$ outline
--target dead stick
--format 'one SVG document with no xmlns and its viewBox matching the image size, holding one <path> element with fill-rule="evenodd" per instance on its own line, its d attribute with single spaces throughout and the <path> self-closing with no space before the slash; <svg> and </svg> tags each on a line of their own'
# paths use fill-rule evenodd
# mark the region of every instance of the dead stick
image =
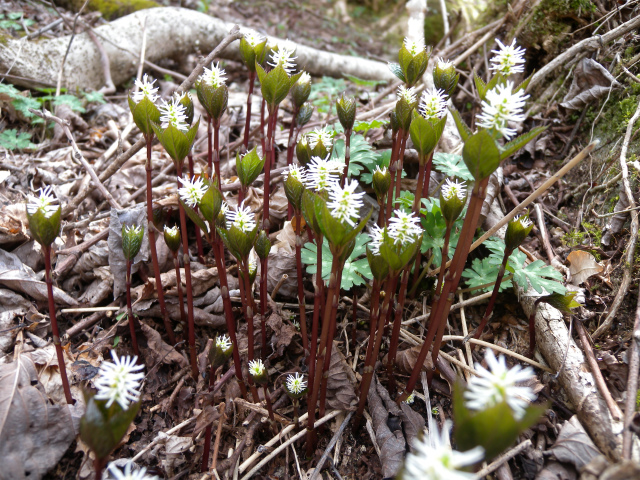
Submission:
<svg viewBox="0 0 640 480">
<path fill-rule="evenodd" d="M 315 480 L 319 475 L 321 470 L 331 451 L 339 439 L 342 435 L 346 426 L 349 422 L 354 412 L 352 410 L 345 418 L 339 428 L 334 435 L 325 450 L 312 474 L 309 480 Z"/>
</svg>

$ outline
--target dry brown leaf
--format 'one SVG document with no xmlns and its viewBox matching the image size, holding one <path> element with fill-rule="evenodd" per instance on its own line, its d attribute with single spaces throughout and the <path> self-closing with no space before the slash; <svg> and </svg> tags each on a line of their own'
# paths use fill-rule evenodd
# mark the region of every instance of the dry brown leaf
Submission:
<svg viewBox="0 0 640 480">
<path fill-rule="evenodd" d="M 18 317 L 26 315 L 31 305 L 30 302 L 20 295 L 8 289 L 0 289 L 0 298 L 2 298 L 2 302 L 0 302 L 0 329 L 3 333 L 0 336 L 0 354 L 3 354 L 10 350 L 13 346 L 14 339 L 20 329 L 16 328 L 18 324 Z"/>
<path fill-rule="evenodd" d="M 570 263 L 569 269 L 572 277 L 572 283 L 579 285 L 585 282 L 590 277 L 602 273 L 604 270 L 604 266 L 598 263 L 595 257 L 591 253 L 580 250 L 575 250 L 568 254 L 567 259 Z"/>
<path fill-rule="evenodd" d="M 142 351 L 148 357 L 144 363 L 148 365 L 154 365 L 158 363 L 169 364 L 176 364 L 182 367 L 188 366 L 188 363 L 184 357 L 171 346 L 164 342 L 161 337 L 160 333 L 155 330 L 144 323 L 140 322 L 143 334 L 146 335 L 148 347 Z"/>
<path fill-rule="evenodd" d="M 409 375 L 411 373 L 416 363 L 421 349 L 421 345 L 417 345 L 408 349 L 398 352 L 396 356 L 396 366 Z M 428 370 L 433 368 L 432 363 L 431 357 L 432 356 L 428 355 L 424 362 L 424 368 Z M 386 356 L 384 362 L 386 365 Z"/>
<path fill-rule="evenodd" d="M 554 445 L 548 452 L 553 454 L 556 459 L 562 462 L 573 464 L 578 471 L 590 462 L 593 458 L 602 455 L 584 429 L 577 416 L 573 416 L 564 424 Z"/>
<path fill-rule="evenodd" d="M 218 419 L 220 415 L 217 408 L 212 405 L 207 405 L 197 416 L 194 430 L 192 434 L 192 438 L 194 438 L 208 426 Z"/>
<path fill-rule="evenodd" d="M 350 409 L 355 406 L 357 399 L 354 387 L 350 380 L 345 359 L 339 348 L 337 342 L 334 342 L 331 354 L 331 359 L 327 384 L 327 402 L 330 407 L 334 409 L 345 410 Z"/>
<path fill-rule="evenodd" d="M 281 316 L 273 312 L 267 319 L 266 322 L 267 326 L 273 330 L 273 336 L 270 342 L 273 346 L 275 352 L 277 356 L 282 356 L 285 348 L 289 346 L 294 337 L 298 332 L 294 326 L 284 322 Z"/>
<path fill-rule="evenodd" d="M 563 101 L 560 105 L 570 110 L 578 110 L 586 107 L 587 104 L 600 98 L 610 92 L 612 88 L 620 86 L 620 83 L 613 77 L 609 71 L 593 59 L 587 58 L 583 58 L 578 64 L 575 70 L 573 81 Z"/>
</svg>

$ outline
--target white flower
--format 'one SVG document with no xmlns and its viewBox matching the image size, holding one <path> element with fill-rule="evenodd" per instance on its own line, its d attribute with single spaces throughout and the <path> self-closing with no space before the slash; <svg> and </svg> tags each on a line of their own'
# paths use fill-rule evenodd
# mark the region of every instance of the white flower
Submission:
<svg viewBox="0 0 640 480">
<path fill-rule="evenodd" d="M 204 67 L 204 72 L 199 78 L 200 81 L 206 83 L 214 88 L 218 88 L 226 84 L 226 73 L 224 69 L 220 68 L 219 63 L 215 64 L 212 64 L 211 69 Z"/>
<path fill-rule="evenodd" d="M 291 42 L 287 41 L 276 46 L 277 49 L 272 52 L 271 59 L 268 64 L 274 68 L 280 65 L 289 76 L 293 73 L 296 65 L 294 61 L 297 57 L 293 56 L 297 47 Z"/>
<path fill-rule="evenodd" d="M 307 385 L 307 381 L 304 380 L 304 376 L 297 372 L 296 371 L 295 376 L 291 374 L 287 376 L 286 382 L 286 386 L 289 392 L 296 394 L 300 394 L 306 389 Z"/>
<path fill-rule="evenodd" d="M 493 50 L 491 51 L 497 55 L 491 58 L 491 65 L 490 69 L 499 72 L 503 75 L 506 76 L 524 71 L 524 59 L 525 49 L 522 48 L 516 45 L 516 39 L 513 39 L 512 44 L 506 47 L 500 40 L 496 39 L 496 42 L 500 45 L 500 50 Z"/>
<path fill-rule="evenodd" d="M 440 119 L 446 115 L 447 103 L 447 96 L 444 90 L 440 89 L 431 89 L 423 92 L 418 109 L 419 113 L 427 120 L 435 120 Z"/>
<path fill-rule="evenodd" d="M 522 368 L 519 364 L 510 369 L 507 368 L 505 357 L 501 355 L 497 360 L 491 349 L 487 349 L 485 357 L 490 370 L 487 370 L 476 362 L 476 366 L 479 376 L 470 378 L 464 394 L 466 407 L 472 410 L 484 410 L 504 401 L 510 406 L 516 419 L 521 419 L 524 415 L 529 402 L 535 400 L 536 396 L 530 387 L 519 386 L 515 384 L 531 379 L 535 374 L 531 367 Z"/>
<path fill-rule="evenodd" d="M 363 204 L 362 198 L 365 194 L 365 192 L 356 193 L 355 191 L 359 184 L 357 180 L 347 180 L 343 189 L 338 182 L 334 182 L 329 190 L 329 197 L 331 201 L 327 203 L 327 208 L 329 208 L 333 217 L 352 226 L 356 225 L 352 218 L 358 217 L 359 211 Z"/>
<path fill-rule="evenodd" d="M 408 242 L 413 240 L 422 233 L 422 229 L 420 226 L 420 219 L 413 214 L 415 213 L 406 213 L 400 209 L 394 210 L 394 216 L 389 220 L 388 232 L 389 236 L 394 239 L 394 243 L 404 245 Z"/>
<path fill-rule="evenodd" d="M 404 99 L 406 103 L 411 104 L 415 104 L 417 100 L 415 87 L 406 88 L 404 85 L 398 86 L 397 95 L 398 100 Z"/>
<path fill-rule="evenodd" d="M 379 173 L 384 176 L 387 175 L 388 169 L 385 165 L 381 168 L 378 164 L 374 170 L 373 174 Z"/>
<path fill-rule="evenodd" d="M 323 144 L 328 150 L 332 145 L 333 140 L 331 134 L 323 128 L 321 129 L 317 129 L 312 132 L 307 133 L 306 136 L 308 144 L 311 149 L 314 149 L 319 142 Z"/>
<path fill-rule="evenodd" d="M 208 189 L 201 178 L 196 179 L 192 177 L 191 179 L 177 178 L 182 183 L 183 187 L 178 189 L 178 193 L 180 197 L 188 206 L 193 207 L 197 206 Z"/>
<path fill-rule="evenodd" d="M 136 365 L 137 355 L 132 358 L 130 356 L 118 358 L 113 349 L 111 353 L 114 363 L 103 361 L 100 366 L 98 373 L 98 378 L 94 383 L 98 391 L 95 398 L 99 400 L 107 400 L 106 406 L 109 407 L 116 401 L 124 410 L 128 409 L 130 404 L 138 401 L 141 394 L 139 390 L 140 386 L 140 380 L 144 378 L 144 373 L 134 373 L 144 368 L 144 365 Z"/>
<path fill-rule="evenodd" d="M 256 254 L 254 249 L 252 249 L 249 255 L 249 259 L 248 268 L 250 275 L 252 275 L 257 272 L 257 254 Z"/>
<path fill-rule="evenodd" d="M 40 192 L 38 197 L 29 196 L 29 202 L 27 205 L 27 212 L 31 215 L 35 214 L 37 210 L 41 210 L 44 214 L 47 217 L 56 212 L 59 207 L 53 204 L 57 201 L 52 192 L 51 186 L 47 186 L 39 189 L 38 191 Z"/>
<path fill-rule="evenodd" d="M 527 215 L 520 215 L 515 217 L 512 221 L 513 222 L 514 222 L 518 221 L 523 228 L 527 228 L 532 225 L 533 222 L 530 219 Z"/>
<path fill-rule="evenodd" d="M 369 248 L 374 255 L 379 255 L 379 249 L 384 240 L 384 236 L 387 232 L 386 227 L 380 228 L 378 225 L 374 224 L 370 231 L 371 240 L 368 245 Z"/>
<path fill-rule="evenodd" d="M 251 30 L 244 34 L 244 38 L 251 47 L 254 48 L 265 40 L 265 37 L 255 31 Z"/>
<path fill-rule="evenodd" d="M 414 56 L 424 51 L 425 49 L 425 45 L 411 40 L 407 37 L 405 37 L 404 41 L 404 45 L 406 49 L 410 52 L 412 56 Z"/>
<path fill-rule="evenodd" d="M 227 228 L 234 226 L 245 233 L 252 231 L 256 227 L 255 218 L 249 207 L 244 207 L 244 201 L 235 209 L 231 209 L 226 213 L 227 223 Z"/>
<path fill-rule="evenodd" d="M 135 103 L 138 103 L 146 97 L 153 103 L 158 99 L 158 87 L 154 87 L 155 79 L 151 81 L 147 74 L 144 74 L 142 81 L 136 78 L 135 80 L 135 84 L 138 88 L 138 91 L 132 93 L 132 98 Z"/>
<path fill-rule="evenodd" d="M 508 122 L 521 122 L 527 117 L 522 113 L 526 98 L 530 97 L 525 94 L 523 90 L 513 93 L 514 84 L 508 81 L 506 85 L 497 85 L 496 88 L 488 92 L 485 99 L 482 103 L 482 113 L 477 116 L 477 125 L 487 129 L 493 129 L 499 132 L 508 140 L 516 134 L 516 130 L 508 127 Z"/>
<path fill-rule="evenodd" d="M 475 478 L 475 474 L 458 470 L 460 468 L 472 465 L 482 459 L 484 455 L 483 447 L 476 447 L 465 452 L 460 452 L 453 450 L 450 444 L 449 430 L 452 422 L 448 420 L 444 423 L 441 435 L 435 423 L 431 431 L 421 439 L 417 439 L 413 444 L 413 451 L 407 454 L 404 466 L 403 480 L 469 480 Z"/>
<path fill-rule="evenodd" d="M 222 214 L 225 218 L 226 219 L 229 212 L 230 208 L 227 202 L 225 201 L 223 201 L 220 209 L 219 215 Z"/>
<path fill-rule="evenodd" d="M 232 345 L 229 335 L 224 334 L 216 337 L 216 347 L 221 349 L 224 351 L 228 350 Z"/>
<path fill-rule="evenodd" d="M 162 101 L 164 102 L 159 108 L 160 114 L 161 128 L 166 129 L 170 124 L 179 130 L 183 131 L 187 131 L 189 127 L 187 123 L 186 108 L 185 106 L 180 104 L 174 97 L 171 102 Z"/>
<path fill-rule="evenodd" d="M 265 366 L 261 359 L 256 359 L 258 360 L 253 360 L 248 363 L 248 366 L 250 375 L 255 376 L 260 376 L 264 374 L 265 372 Z"/>
<path fill-rule="evenodd" d="M 444 70 L 448 69 L 454 66 L 452 62 L 448 60 L 446 60 L 440 57 L 438 57 L 436 62 L 437 64 L 437 68 Z"/>
<path fill-rule="evenodd" d="M 175 237 L 179 232 L 177 225 L 173 227 L 167 227 L 165 224 L 164 228 L 164 232 L 169 235 L 173 237 Z"/>
<path fill-rule="evenodd" d="M 403 403 L 410 405 L 414 403 L 415 399 L 415 392 L 411 392 L 413 393 L 409 394 L 405 401 Z"/>
<path fill-rule="evenodd" d="M 130 226 L 125 226 L 124 231 L 124 233 L 128 236 L 134 235 L 135 236 L 139 235 L 142 231 L 142 228 L 138 225 L 132 225 Z"/>
<path fill-rule="evenodd" d="M 298 83 L 300 84 L 309 83 L 311 82 L 311 77 L 308 72 L 304 71 L 299 78 L 297 82 Z"/>
<path fill-rule="evenodd" d="M 445 200 L 450 200 L 453 196 L 457 196 L 459 200 L 464 201 L 466 197 L 466 187 L 464 182 L 460 182 L 452 181 L 448 178 L 447 178 L 444 185 L 441 188 L 442 195 Z"/>
<path fill-rule="evenodd" d="M 307 172 L 306 176 L 307 180 L 307 187 L 312 188 L 318 191 L 327 190 L 331 184 L 338 180 L 343 168 L 342 164 L 329 159 L 329 154 L 324 160 L 316 156 L 312 157 L 307 167 Z"/>
<path fill-rule="evenodd" d="M 299 166 L 295 164 L 288 165 L 288 169 L 283 172 L 285 182 L 288 178 L 290 176 L 303 184 L 307 183 L 306 182 L 306 171 L 303 166 Z"/>
<path fill-rule="evenodd" d="M 146 474 L 146 468 L 142 467 L 134 472 L 132 470 L 133 463 L 130 459 L 125 466 L 124 470 L 120 470 L 115 463 L 109 463 L 108 470 L 111 476 L 112 475 L 114 480 L 155 480 L 159 477 Z"/>
</svg>

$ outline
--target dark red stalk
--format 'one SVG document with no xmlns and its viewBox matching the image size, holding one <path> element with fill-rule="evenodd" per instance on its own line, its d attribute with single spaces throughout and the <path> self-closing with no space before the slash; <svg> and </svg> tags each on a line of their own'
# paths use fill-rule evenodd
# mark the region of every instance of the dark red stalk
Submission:
<svg viewBox="0 0 640 480">
<path fill-rule="evenodd" d="M 261 260 L 261 272 L 260 295 L 261 320 L 262 336 L 262 345 L 261 356 L 263 359 L 266 358 L 266 317 L 267 297 L 268 293 L 267 284 L 267 259 Z"/>
<path fill-rule="evenodd" d="M 212 120 L 210 116 L 207 116 L 207 141 L 208 147 L 207 162 L 208 168 L 207 172 L 211 180 L 213 177 L 213 154 L 212 135 L 213 137 L 212 130 Z"/>
<path fill-rule="evenodd" d="M 430 184 L 430 176 L 432 169 L 432 162 L 434 151 L 428 154 L 425 169 L 425 174 L 423 179 L 422 190 L 422 198 L 429 198 L 430 196 L 429 188 Z M 418 188 L 421 186 L 418 182 Z"/>
<path fill-rule="evenodd" d="M 407 266 L 402 274 L 398 303 L 396 309 L 388 356 L 387 368 L 388 384 L 389 394 L 394 395 L 396 390 L 395 377 L 393 372 L 399 341 L 399 337 L 402 320 L 402 315 L 406 298 L 408 279 L 410 272 L 410 266 Z"/>
<path fill-rule="evenodd" d="M 158 297 L 158 301 L 164 325 L 170 344 L 175 345 L 176 341 L 172 326 L 167 311 L 165 302 L 156 246 L 155 227 L 153 223 L 152 188 L 152 160 L 151 156 L 153 139 L 152 135 L 146 135 L 147 147 L 147 158 L 145 166 L 147 187 L 146 191 L 147 203 L 147 228 L 156 285 L 156 290 Z"/>
<path fill-rule="evenodd" d="M 270 114 L 268 123 L 266 151 L 266 158 L 264 170 L 265 172 L 264 182 L 263 219 L 263 229 L 268 232 L 270 226 L 269 211 L 270 189 L 270 178 L 271 170 L 275 164 L 274 145 L 274 139 L 277 116 L 278 106 L 276 105 Z"/>
<path fill-rule="evenodd" d="M 264 98 L 263 97 L 261 105 L 260 120 L 260 132 L 261 132 L 260 136 L 262 151 L 265 152 L 265 118 L 266 102 Z"/>
<path fill-rule="evenodd" d="M 211 422 L 207 427 L 205 433 L 204 447 L 202 459 L 201 469 L 201 473 L 206 473 L 208 470 L 209 458 L 213 424 Z M 212 389 L 214 384 L 214 378 L 215 372 L 217 368 L 211 365 L 210 369 L 209 382 L 209 387 L 208 389 L 209 393 Z M 218 421 L 222 421 L 221 417 Z M 215 346 L 211 347 L 215 349 Z"/>
<path fill-rule="evenodd" d="M 402 129 L 399 129 L 395 134 L 393 141 L 389 169 L 391 176 L 391 183 L 387 195 L 386 202 L 385 225 L 388 224 L 389 218 L 391 217 L 391 213 L 393 209 L 396 176 L 397 162 L 401 140 L 404 134 Z"/>
<path fill-rule="evenodd" d="M 213 119 L 214 142 L 213 151 L 213 161 L 215 169 L 216 183 L 218 188 L 221 189 L 221 179 L 220 164 L 219 145 L 219 141 L 220 119 Z"/>
<path fill-rule="evenodd" d="M 201 232 L 200 229 L 196 229 L 196 240 L 198 251 L 198 255 L 200 262 L 204 264 L 204 252 Z M 189 174 L 193 179 L 195 177 L 193 156 L 191 152 L 188 154 Z M 197 205 L 193 208 L 197 213 L 198 209 Z"/>
<path fill-rule="evenodd" d="M 58 363 L 60 371 L 63 388 L 67 404 L 71 405 L 75 404 L 75 400 L 72 398 L 69 385 L 63 351 L 61 345 L 60 336 L 57 322 L 54 298 L 53 293 L 53 283 L 51 275 L 51 247 L 42 245 L 43 249 L 45 264 L 45 278 L 47 286 L 48 302 L 54 346 L 55 346 Z"/>
<path fill-rule="evenodd" d="M 337 277 L 337 287 L 331 303 L 331 307 L 330 328 L 329 335 L 326 341 L 326 354 L 323 367 L 323 372 L 321 384 L 319 412 L 319 417 L 322 418 L 325 414 L 326 400 L 326 396 L 329 372 L 331 363 L 331 356 L 333 344 L 334 337 L 335 339 L 337 311 L 341 288 L 342 271 L 343 263 L 336 273 Z M 330 307 L 328 302 L 325 308 Z"/>
<path fill-rule="evenodd" d="M 268 390 L 266 385 L 262 386 L 265 398 L 265 402 L 269 415 L 269 417 L 275 429 L 275 416 L 274 416 L 272 404 L 270 399 Z"/>
<path fill-rule="evenodd" d="M 289 132 L 288 144 L 287 149 L 287 165 L 291 165 L 293 161 L 294 146 L 295 148 L 297 133 L 296 135 L 297 116 L 300 108 L 294 106 L 294 109 L 291 121 Z M 287 216 L 288 220 L 291 220 L 293 213 L 293 207 L 289 201 L 288 206 L 288 214 Z"/>
<path fill-rule="evenodd" d="M 403 164 L 404 154 L 409 133 L 408 131 L 406 132 L 403 131 L 402 141 L 399 150 L 398 157 L 396 163 L 397 166 L 396 171 L 396 176 L 395 193 L 396 199 L 400 197 L 401 185 L 401 180 L 403 169 Z"/>
<path fill-rule="evenodd" d="M 196 356 L 195 333 L 195 329 L 191 272 L 188 244 L 188 239 L 186 217 L 185 211 L 181 203 L 179 209 L 182 235 L 183 251 L 183 261 L 185 269 L 185 276 L 187 295 L 188 321 L 188 338 L 192 376 L 197 379 L 198 369 Z M 178 178 L 182 178 L 182 166 L 180 162 L 176 162 L 177 174 Z"/>
<path fill-rule="evenodd" d="M 323 237 L 320 233 L 316 238 L 317 252 L 317 267 L 314 294 L 314 302 L 310 350 L 309 363 L 309 377 L 310 379 L 314 378 L 316 359 L 318 344 L 318 335 L 319 321 L 321 314 L 321 308 L 323 292 L 322 267 L 322 251 Z M 308 397 L 313 389 L 312 381 L 310 382 L 308 388 Z"/>
<path fill-rule="evenodd" d="M 303 346 L 306 355 L 309 351 L 309 344 L 306 320 L 306 308 L 303 284 L 303 274 L 301 256 L 302 239 L 301 234 L 301 212 L 296 210 L 295 214 L 296 252 L 296 270 L 298 282 L 298 292 L 299 306 L 300 324 Z"/>
<path fill-rule="evenodd" d="M 341 188 L 344 187 L 344 184 L 348 175 L 349 164 L 350 160 L 350 139 L 352 130 L 350 129 L 345 131 L 345 165 L 344 169 L 343 174 L 340 180 L 340 184 Z"/>
<path fill-rule="evenodd" d="M 177 257 L 178 252 L 174 252 L 174 264 L 176 275 L 176 284 L 178 292 L 178 296 L 180 312 L 181 322 L 183 326 L 187 326 L 187 320 L 185 316 L 184 303 L 183 293 L 181 279 L 180 269 L 178 255 Z"/>
<path fill-rule="evenodd" d="M 94 479 L 97 480 L 101 480 L 102 478 L 103 471 L 105 468 L 107 463 L 107 459 L 99 459 L 95 458 L 93 464 L 94 462 L 94 467 L 95 475 Z"/>
<path fill-rule="evenodd" d="M 247 100 L 246 115 L 245 127 L 243 141 L 244 150 L 248 152 L 248 145 L 250 133 L 250 123 L 251 119 L 252 101 L 251 103 L 253 93 L 256 75 L 256 71 L 251 71 L 249 79 L 249 88 Z"/>
<path fill-rule="evenodd" d="M 248 349 L 248 361 L 250 362 L 255 359 L 255 348 L 254 343 L 255 337 L 253 320 L 255 311 L 256 311 L 249 278 L 249 272 L 246 258 L 239 263 L 242 270 L 240 281 L 244 282 L 244 294 L 245 294 L 243 302 L 245 305 L 245 319 L 247 323 Z M 259 401 L 258 393 L 250 374 L 249 376 L 249 384 L 255 404 Z"/>
<path fill-rule="evenodd" d="M 139 351 L 135 329 L 135 319 L 133 313 L 131 299 L 131 264 L 132 264 L 131 260 L 127 259 L 126 264 L 126 295 L 127 307 L 128 319 L 132 341 L 133 350 L 135 355 L 139 357 Z"/>
</svg>

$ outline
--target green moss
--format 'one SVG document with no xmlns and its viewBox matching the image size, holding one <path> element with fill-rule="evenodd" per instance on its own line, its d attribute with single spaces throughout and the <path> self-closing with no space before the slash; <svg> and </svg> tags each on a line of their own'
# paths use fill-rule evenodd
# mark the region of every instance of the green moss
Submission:
<svg viewBox="0 0 640 480">
<path fill-rule="evenodd" d="M 579 245 L 581 245 L 585 237 L 584 233 L 577 230 L 572 230 L 566 234 L 562 238 L 562 242 L 566 247 L 573 248 Z"/>
<path fill-rule="evenodd" d="M 591 244 L 597 247 L 601 246 L 601 239 L 603 234 L 602 229 L 598 226 L 594 224 L 584 221 L 586 222 L 582 222 L 582 226 L 587 233 L 591 240 Z"/>
<path fill-rule="evenodd" d="M 594 136 L 602 140 L 607 140 L 624 135 L 629 121 L 635 112 L 640 98 L 640 84 L 627 79 L 628 82 L 626 88 L 619 90 L 614 90 L 611 94 L 606 104 L 603 109 L 602 104 L 606 99 L 605 96 L 599 103 L 589 107 L 586 116 L 584 124 L 590 128 L 593 123 L 597 118 L 597 124 L 594 130 Z"/>
</svg>

